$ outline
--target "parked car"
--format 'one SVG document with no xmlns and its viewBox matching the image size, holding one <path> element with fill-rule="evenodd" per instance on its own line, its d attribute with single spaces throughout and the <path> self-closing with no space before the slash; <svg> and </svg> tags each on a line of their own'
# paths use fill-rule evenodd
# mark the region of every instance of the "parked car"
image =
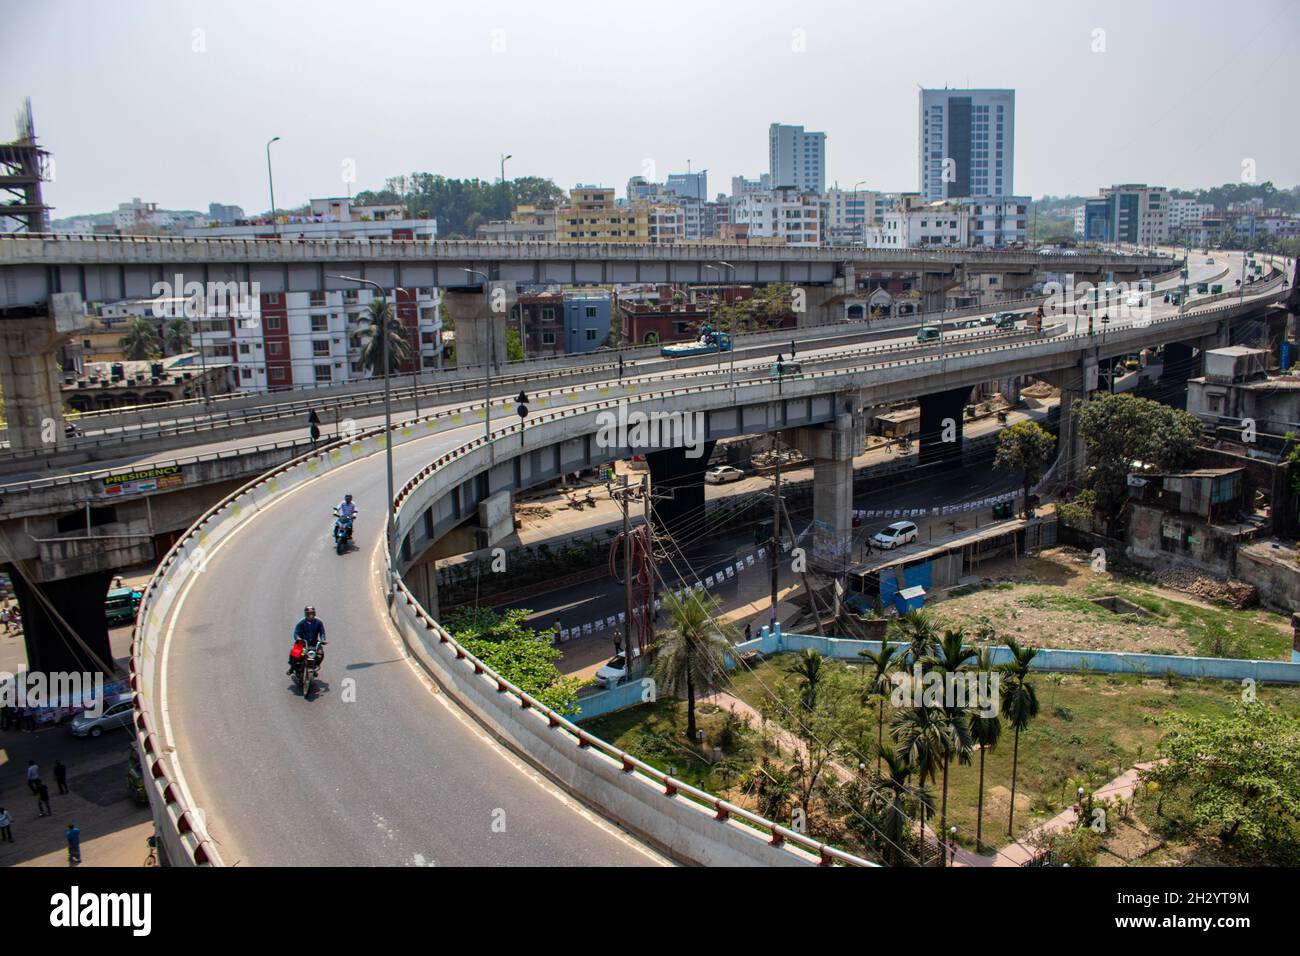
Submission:
<svg viewBox="0 0 1300 956">
<path fill-rule="evenodd" d="M 739 480 L 744 477 L 744 473 L 735 467 L 727 465 L 722 465 L 706 470 L 704 477 L 705 483 L 720 484 Z"/>
<path fill-rule="evenodd" d="M 1210 257 L 1205 260 L 1205 265 L 1214 265 L 1216 260 L 1212 257 Z"/>
<path fill-rule="evenodd" d="M 595 681 L 604 688 L 611 688 L 626 683 L 629 678 L 629 672 L 626 654 L 617 654 L 595 673 Z M 633 648 L 632 654 L 633 670 L 635 670 L 638 663 L 639 649 Z"/>
<path fill-rule="evenodd" d="M 919 533 L 917 526 L 909 521 L 899 521 L 893 523 L 873 536 L 873 546 L 882 549 L 892 549 L 917 540 Z"/>
<path fill-rule="evenodd" d="M 941 334 L 939 327 L 935 326 L 922 326 L 918 331 L 916 338 L 917 343 L 923 343 L 938 340 Z"/>
<path fill-rule="evenodd" d="M 111 696 L 104 700 L 97 717 L 84 712 L 74 717 L 69 725 L 71 731 L 75 736 L 96 738 L 106 731 L 131 726 L 133 719 L 132 694 L 119 694 Z"/>
</svg>

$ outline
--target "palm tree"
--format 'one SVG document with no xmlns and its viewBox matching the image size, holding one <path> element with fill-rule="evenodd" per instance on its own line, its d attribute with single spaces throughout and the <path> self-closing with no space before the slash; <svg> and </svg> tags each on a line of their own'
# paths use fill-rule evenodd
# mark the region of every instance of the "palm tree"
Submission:
<svg viewBox="0 0 1300 956">
<path fill-rule="evenodd" d="M 911 789 L 909 781 L 915 769 L 908 761 L 886 748 L 880 748 L 880 754 L 888 768 L 888 776 L 882 781 L 888 793 L 882 816 L 881 834 L 885 841 L 883 855 L 888 865 L 899 865 L 903 847 L 906 843 L 908 826 L 907 797 Z M 920 793 L 922 802 L 929 796 L 923 789 Z"/>
<path fill-rule="evenodd" d="M 179 354 L 188 350 L 190 346 L 191 325 L 184 319 L 177 318 L 167 322 L 164 333 L 164 342 L 166 351 L 171 354 Z"/>
<path fill-rule="evenodd" d="M 878 709 L 877 766 L 877 776 L 881 774 L 881 755 L 883 748 L 883 719 L 884 707 L 891 681 L 890 673 L 901 662 L 901 645 L 891 644 L 887 639 L 881 641 L 880 649 L 876 652 L 865 650 L 859 652 L 859 656 L 866 658 L 871 664 L 870 674 L 863 702 L 865 706 L 870 696 L 876 696 Z"/>
<path fill-rule="evenodd" d="M 361 365 L 375 377 L 383 375 L 383 355 L 385 340 L 381 330 L 387 328 L 388 370 L 390 374 L 399 369 L 402 363 L 411 357 L 411 347 L 404 328 L 388 302 L 382 296 L 371 300 L 364 324 L 360 323 L 351 336 L 352 346 L 362 348 Z"/>
<path fill-rule="evenodd" d="M 968 724 L 972 741 L 979 746 L 980 761 L 977 817 L 976 850 L 980 853 L 982 834 L 982 816 L 984 789 L 985 753 L 996 746 L 1000 737 L 1001 729 L 1001 721 L 996 712 L 988 716 L 980 707 L 968 711 Z M 986 647 L 979 648 L 976 669 L 981 675 L 987 675 L 992 671 L 990 649 Z"/>
<path fill-rule="evenodd" d="M 890 729 L 895 739 L 897 755 L 915 768 L 919 787 L 923 788 L 927 780 L 936 781 L 940 765 L 953 750 L 952 729 L 946 713 L 941 707 L 914 706 L 900 709 L 896 712 Z M 920 822 L 922 842 L 924 847 L 926 804 L 922 801 Z"/>
<path fill-rule="evenodd" d="M 818 686 L 823 678 L 822 667 L 824 657 L 812 648 L 806 648 L 797 660 L 795 666 L 791 668 L 791 673 L 798 678 L 798 682 L 801 689 L 800 697 L 802 706 L 809 712 L 815 710 Z"/>
<path fill-rule="evenodd" d="M 128 360 L 143 361 L 160 355 L 160 343 L 154 325 L 146 318 L 136 317 L 129 325 L 125 336 L 119 340 L 119 345 Z"/>
<path fill-rule="evenodd" d="M 940 836 L 942 841 L 947 839 L 948 832 L 946 811 L 947 805 L 950 760 L 955 756 L 960 764 L 969 764 L 973 746 L 965 714 L 967 706 L 957 707 L 955 702 L 945 701 L 943 711 L 947 719 L 949 730 L 947 746 L 942 755 L 943 765 Z M 928 662 L 945 676 L 945 697 L 948 684 L 947 675 L 956 675 L 967 661 L 978 657 L 977 652 L 964 644 L 965 634 L 961 628 L 947 630 L 934 653 L 927 658 Z"/>
<path fill-rule="evenodd" d="M 1034 687 L 1027 680 L 1031 660 L 1038 654 L 1038 648 L 1022 647 L 1013 639 L 1008 637 L 1005 642 L 1012 655 L 1012 660 L 1000 666 L 999 670 L 1004 678 L 1000 688 L 1001 707 L 1015 733 L 1013 751 L 1013 770 L 1008 827 L 1008 836 L 1013 836 L 1014 804 L 1018 764 L 1018 746 L 1020 734 L 1038 714 L 1039 707 Z"/>
<path fill-rule="evenodd" d="M 909 644 L 908 652 L 910 665 L 921 662 L 938 643 L 937 630 L 928 613 L 922 609 L 911 609 L 892 623 L 900 639 Z"/>
<path fill-rule="evenodd" d="M 725 658 L 735 637 L 735 625 L 718 617 L 719 604 L 718 599 L 689 591 L 680 599 L 670 593 L 665 594 L 662 604 L 670 630 L 654 644 L 656 679 L 661 689 L 671 696 L 686 697 L 688 708 L 687 737 L 694 743 L 696 736 L 695 703 L 697 693 L 707 695 L 716 692 L 725 680 Z"/>
</svg>

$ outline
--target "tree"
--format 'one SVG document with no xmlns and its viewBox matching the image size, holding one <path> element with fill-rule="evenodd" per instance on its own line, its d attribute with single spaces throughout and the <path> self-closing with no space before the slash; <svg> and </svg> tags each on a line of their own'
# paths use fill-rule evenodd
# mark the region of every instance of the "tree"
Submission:
<svg viewBox="0 0 1300 956">
<path fill-rule="evenodd" d="M 947 719 L 949 732 L 946 736 L 946 747 L 942 756 L 943 764 L 940 835 L 941 843 L 948 838 L 947 815 L 946 816 L 950 761 L 955 756 L 960 764 L 969 764 L 973 747 L 966 716 L 967 706 L 959 706 L 954 698 L 945 700 L 943 710 Z M 931 666 L 947 678 L 959 674 L 966 662 L 978 656 L 976 649 L 964 645 L 965 633 L 959 628 L 946 630 L 944 636 L 933 653 L 927 659 Z M 952 682 L 945 680 L 945 688 Z"/>
<path fill-rule="evenodd" d="M 807 681 L 795 683 L 783 682 L 776 688 L 776 696 L 767 698 L 760 705 L 766 720 L 787 730 L 797 738 L 797 745 L 776 733 L 774 743 L 790 755 L 792 761 L 790 775 L 797 787 L 801 806 L 806 814 L 811 812 L 811 802 L 826 769 L 839 751 L 856 759 L 850 742 L 858 728 L 857 691 L 850 683 L 848 673 L 842 669 L 833 670 L 805 656 L 794 673 L 806 673 L 809 667 L 815 672 L 813 696 L 810 700 Z"/>
<path fill-rule="evenodd" d="M 507 361 L 521 361 L 525 358 L 521 336 L 518 328 L 507 328 L 506 333 L 506 341 Z"/>
<path fill-rule="evenodd" d="M 999 435 L 994 467 L 1021 472 L 1025 503 L 1024 512 L 1026 518 L 1030 517 L 1030 489 L 1041 477 L 1044 465 L 1048 462 L 1055 448 L 1055 438 L 1035 422 L 1021 422 L 1002 430 Z"/>
<path fill-rule="evenodd" d="M 924 660 L 937 645 L 938 641 L 937 629 L 928 612 L 923 609 L 912 609 L 890 622 L 889 628 L 894 631 L 898 639 L 908 644 L 908 661 L 913 665 Z"/>
<path fill-rule="evenodd" d="M 818 686 L 822 678 L 823 656 L 813 649 L 807 647 L 797 659 L 791 671 L 796 677 L 801 690 L 800 703 L 805 710 L 813 711 L 816 706 Z"/>
<path fill-rule="evenodd" d="M 987 751 L 994 749 L 1000 739 L 1001 729 L 1001 721 L 997 713 L 988 714 L 979 708 L 969 710 L 967 719 L 972 743 L 978 745 L 980 754 L 977 814 L 976 851 L 980 853 L 982 844 L 982 819 L 985 773 L 985 756 Z M 992 670 L 990 648 L 981 646 L 977 653 L 976 671 L 987 679 Z"/>
<path fill-rule="evenodd" d="M 182 353 L 189 350 L 191 341 L 191 327 L 186 320 L 178 318 L 170 321 L 166 324 L 164 335 L 164 343 L 167 352 L 173 355 Z"/>
<path fill-rule="evenodd" d="M 1069 502 L 1059 501 L 1056 506 L 1058 518 L 1066 524 L 1079 529 L 1091 532 L 1097 530 L 1095 521 L 1097 498 L 1096 493 L 1089 489 L 1082 489 Z"/>
<path fill-rule="evenodd" d="M 157 332 L 153 324 L 147 318 L 137 317 L 131 321 L 127 328 L 126 335 L 119 340 L 119 345 L 128 360 L 140 361 L 160 357 L 161 348 Z"/>
<path fill-rule="evenodd" d="M 489 608 L 464 607 L 451 611 L 443 617 L 444 626 L 465 649 L 509 681 L 547 706 L 561 713 L 569 714 L 577 712 L 577 694 L 580 681 L 562 675 L 555 664 L 563 655 L 552 644 L 555 630 L 534 631 L 525 624 L 532 612 L 524 609 L 514 609 L 501 613 Z"/>
<path fill-rule="evenodd" d="M 360 323 L 351 336 L 352 346 L 362 348 L 361 365 L 375 377 L 383 376 L 384 338 L 381 330 L 387 328 L 388 370 L 390 374 L 396 372 L 404 362 L 410 359 L 412 350 L 403 325 L 394 314 L 392 307 L 382 296 L 371 300 L 364 323 Z"/>
<path fill-rule="evenodd" d="M 887 639 L 881 641 L 880 649 L 874 652 L 867 650 L 860 651 L 859 656 L 866 658 L 870 665 L 866 692 L 863 703 L 872 696 L 876 697 L 878 712 L 877 759 L 877 776 L 881 771 L 881 754 L 883 747 L 883 719 L 884 709 L 892 682 L 890 673 L 900 664 L 902 648 L 898 645 L 890 643 Z"/>
<path fill-rule="evenodd" d="M 1185 799 L 1193 826 L 1211 832 L 1225 848 L 1233 847 L 1263 862 L 1294 866 L 1300 854 L 1300 720 L 1253 700 L 1237 701 L 1230 716 L 1194 716 L 1175 712 L 1163 720 L 1168 729 L 1158 748 L 1165 760 L 1143 773 L 1143 781 L 1156 783 L 1166 800 L 1175 796 Z"/>
<path fill-rule="evenodd" d="M 1014 805 L 1018 766 L 1018 746 L 1021 733 L 1038 714 L 1039 706 L 1035 690 L 1028 680 L 1030 662 L 1038 653 L 1038 649 L 1019 645 L 1013 638 L 1004 638 L 1006 646 L 1011 650 L 1012 660 L 998 667 L 1002 678 L 1000 685 L 1001 710 L 1014 731 L 1013 764 L 1008 825 L 1008 836 L 1013 836 Z"/>
<path fill-rule="evenodd" d="M 662 606 L 670 629 L 654 645 L 656 679 L 662 691 L 669 695 L 686 698 L 688 710 L 687 719 L 687 737 L 693 744 L 696 738 L 695 702 L 697 694 L 708 695 L 717 691 L 726 680 L 724 661 L 736 633 L 734 624 L 719 617 L 720 604 L 716 598 L 690 591 L 680 598 L 669 592 L 664 594 Z"/>
<path fill-rule="evenodd" d="M 1191 459 L 1201 435 L 1200 423 L 1195 416 L 1159 403 L 1127 394 L 1101 393 L 1077 407 L 1078 425 L 1086 445 L 1088 469 L 1084 484 L 1096 493 L 1098 511 L 1105 519 L 1109 533 L 1113 533 L 1120 512 L 1127 499 L 1127 477 L 1138 461 L 1162 471 L 1177 469 Z"/>
<path fill-rule="evenodd" d="M 888 774 L 883 781 L 885 792 L 879 816 L 881 820 L 882 853 L 887 864 L 898 865 L 902 863 L 905 853 L 904 848 L 908 843 L 909 816 L 907 810 L 907 798 L 912 789 L 909 782 L 916 769 L 907 760 L 886 748 L 882 748 L 881 755 L 888 769 Z M 934 810 L 927 791 L 922 788 L 917 791 L 920 805 L 919 813 L 922 817 L 926 810 Z"/>
<path fill-rule="evenodd" d="M 933 782 L 937 779 L 940 767 L 954 748 L 951 726 L 944 708 L 920 705 L 896 709 L 891 725 L 891 732 L 895 740 L 897 756 L 915 768 L 919 787 L 924 787 L 927 780 Z M 922 804 L 920 823 L 923 845 L 926 825 L 925 812 L 927 808 Z M 944 835 L 940 835 L 940 847 L 942 852 L 942 840 Z"/>
</svg>

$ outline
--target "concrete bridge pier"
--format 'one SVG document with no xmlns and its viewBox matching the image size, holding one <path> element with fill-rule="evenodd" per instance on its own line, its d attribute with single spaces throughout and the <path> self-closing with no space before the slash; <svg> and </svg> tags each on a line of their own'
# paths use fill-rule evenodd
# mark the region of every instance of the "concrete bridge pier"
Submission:
<svg viewBox="0 0 1300 956">
<path fill-rule="evenodd" d="M 715 441 L 703 442 L 700 456 L 694 458 L 688 457 L 686 448 L 670 448 L 646 453 L 653 491 L 657 494 L 672 494 L 668 497 L 654 501 L 654 513 L 656 530 L 677 538 L 679 534 L 685 539 L 697 534 L 702 526 L 699 522 L 704 514 L 705 500 L 704 475 L 715 446 Z"/>
<path fill-rule="evenodd" d="M 74 332 L 90 327 L 79 293 L 57 293 L 50 296 L 46 308 L 22 309 L 25 314 L 0 316 L 0 385 L 6 402 L 10 448 L 17 451 L 30 450 L 57 451 L 64 443 L 63 405 L 61 392 L 62 372 L 57 356 L 58 350 Z"/>
<path fill-rule="evenodd" d="M 943 310 L 949 291 L 955 288 L 963 286 L 965 282 L 964 268 L 959 264 L 946 269 L 937 269 L 933 267 L 927 267 L 919 273 L 916 288 L 921 294 L 921 308 L 926 312 L 939 312 Z"/>
<path fill-rule="evenodd" d="M 443 315 L 454 323 L 457 366 L 481 365 L 490 359 L 496 372 L 507 360 L 506 337 L 507 318 L 517 299 L 515 283 L 494 281 L 475 289 L 446 289 L 442 301 Z"/>
<path fill-rule="evenodd" d="M 1074 368 L 1060 370 L 1042 375 L 1042 380 L 1060 389 L 1058 448 L 1057 466 L 1054 473 L 1056 478 L 1066 481 L 1075 481 L 1085 468 L 1085 452 L 1083 439 L 1075 413 L 1077 403 L 1086 401 L 1090 394 L 1097 390 L 1099 382 L 1099 363 L 1095 356 L 1087 356 Z"/>
<path fill-rule="evenodd" d="M 794 447 L 813 461 L 814 471 L 813 533 L 810 551 L 810 567 L 837 578 L 835 613 L 843 596 L 842 577 L 852 559 L 853 525 L 853 458 L 863 450 L 865 443 L 865 415 L 859 410 L 854 396 L 840 395 L 834 399 L 839 409 L 833 422 L 818 426 L 792 429 L 788 434 Z"/>
<path fill-rule="evenodd" d="M 21 611 L 29 672 L 111 672 L 114 666 L 105 616 L 105 596 L 114 572 L 108 570 L 94 571 L 58 580 L 32 581 L 10 563 L 4 567 L 11 579 Z"/>
<path fill-rule="evenodd" d="M 436 559 L 428 555 L 426 558 L 408 568 L 402 575 L 402 579 L 406 586 L 430 615 L 437 619 L 439 614 Z"/>
<path fill-rule="evenodd" d="M 939 462 L 943 468 L 961 467 L 964 436 L 964 411 L 972 389 L 965 386 L 920 396 L 920 410 L 918 464 L 923 465 Z"/>
<path fill-rule="evenodd" d="M 1196 351 L 1196 344 L 1187 342 L 1174 342 L 1165 345 L 1163 351 L 1163 363 L 1159 380 L 1162 385 L 1185 389 L 1188 378 L 1200 376 L 1203 361 Z M 1214 343 L 1209 347 L 1218 347 Z"/>
</svg>

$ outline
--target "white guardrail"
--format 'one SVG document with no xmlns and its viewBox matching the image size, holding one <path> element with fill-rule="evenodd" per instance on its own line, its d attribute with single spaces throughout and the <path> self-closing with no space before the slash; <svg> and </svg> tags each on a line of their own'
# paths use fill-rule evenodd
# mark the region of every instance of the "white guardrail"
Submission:
<svg viewBox="0 0 1300 956">
<path fill-rule="evenodd" d="M 655 834 L 670 851 L 697 862 L 823 863 L 872 865 L 674 779 L 582 730 L 505 680 L 459 645 L 419 604 L 398 578 L 390 614 L 411 651 L 456 693 L 458 700 L 525 758 L 546 770 L 556 780 L 643 834 Z M 166 621 L 176 597 L 191 575 L 201 568 L 209 546 L 239 528 L 245 516 L 276 495 L 350 461 L 384 450 L 383 429 L 370 429 L 350 441 L 333 443 L 278 467 L 228 495 L 210 509 L 176 542 L 146 585 L 132 643 L 131 681 L 134 692 L 136 741 L 144 770 L 146 790 L 168 859 L 175 865 L 220 865 L 221 859 L 201 813 L 189 804 L 177 751 L 162 719 L 168 704 L 157 693 Z M 489 440 L 481 436 L 435 460 L 404 485 L 396 497 L 397 510 L 416 487 L 432 479 L 446 464 L 485 451 Z M 392 426 L 394 445 L 433 434 L 443 415 Z M 534 417 L 528 428 L 628 401 L 622 397 L 563 409 Z M 722 383 L 639 394 L 640 401 L 728 388 Z M 837 369 L 811 373 L 803 378 L 853 377 L 861 369 Z M 878 363 L 885 368 L 944 361 L 936 356 Z M 492 432 L 492 441 L 519 434 L 519 423 Z M 1007 343 L 1010 352 L 1041 345 L 1040 341 Z M 948 357 L 989 351 L 978 347 Z M 1183 317 L 1173 316 L 1152 322 L 1159 325 Z M 1079 333 L 1061 338 L 1077 340 L 1091 337 Z"/>
</svg>

